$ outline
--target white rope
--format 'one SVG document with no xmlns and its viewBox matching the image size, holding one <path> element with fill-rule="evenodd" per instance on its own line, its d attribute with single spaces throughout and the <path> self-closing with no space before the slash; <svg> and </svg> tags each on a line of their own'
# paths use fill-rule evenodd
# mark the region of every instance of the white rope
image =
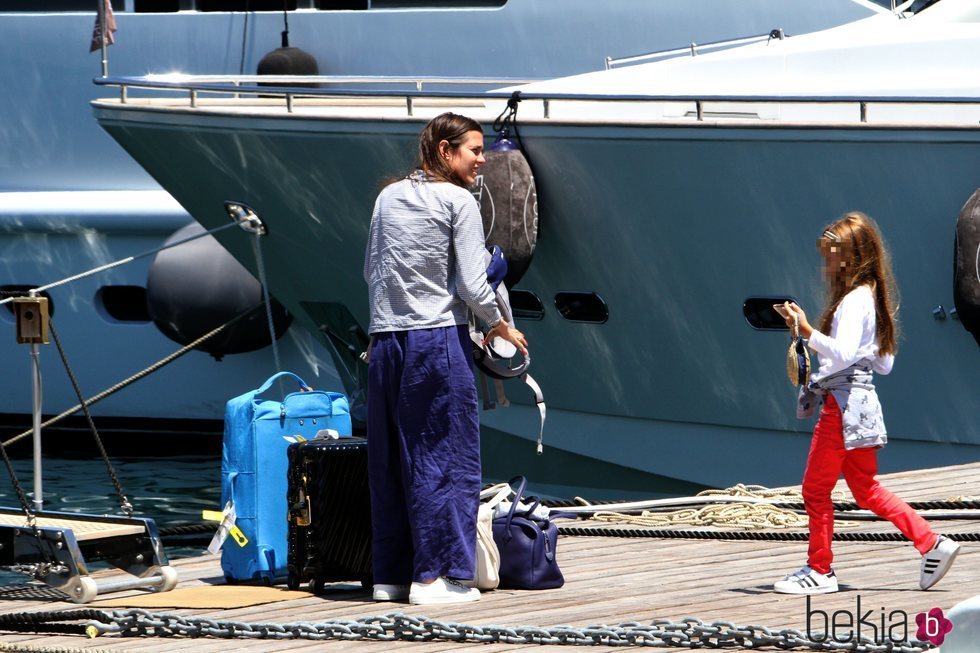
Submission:
<svg viewBox="0 0 980 653">
<path fill-rule="evenodd" d="M 686 508 L 664 512 L 653 512 L 645 509 L 638 515 L 628 515 L 616 511 L 629 509 L 620 507 L 627 504 L 615 504 L 601 507 L 592 515 L 591 520 L 609 523 L 622 523 L 654 527 L 663 527 L 680 525 L 733 527 L 748 530 L 775 529 L 802 529 L 808 527 L 808 516 L 772 505 L 773 502 L 803 502 L 801 491 L 783 488 L 771 489 L 760 486 L 739 484 L 723 490 L 715 489 L 706 490 L 689 499 L 693 502 L 710 503 L 701 507 Z M 835 521 L 836 525 L 844 528 L 857 527 L 857 522 Z M 832 501 L 843 501 L 843 492 L 833 492 Z M 575 499 L 581 503 L 587 503 L 579 498 Z"/>
</svg>

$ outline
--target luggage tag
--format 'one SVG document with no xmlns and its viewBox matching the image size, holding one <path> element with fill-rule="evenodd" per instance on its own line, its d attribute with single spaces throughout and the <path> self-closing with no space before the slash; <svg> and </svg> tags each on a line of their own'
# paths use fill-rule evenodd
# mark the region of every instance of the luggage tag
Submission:
<svg viewBox="0 0 980 653">
<path fill-rule="evenodd" d="M 234 504 L 229 500 L 221 512 L 206 510 L 202 511 L 202 518 L 209 521 L 216 521 L 220 522 L 219 526 L 208 547 L 208 552 L 214 554 L 219 551 L 228 535 L 231 535 L 233 540 L 241 547 L 248 545 L 248 539 L 240 529 L 235 525 L 236 515 Z"/>
</svg>

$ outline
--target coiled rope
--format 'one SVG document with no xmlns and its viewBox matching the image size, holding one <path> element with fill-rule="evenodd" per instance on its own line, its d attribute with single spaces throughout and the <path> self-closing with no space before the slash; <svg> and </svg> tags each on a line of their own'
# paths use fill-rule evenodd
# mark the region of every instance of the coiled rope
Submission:
<svg viewBox="0 0 980 653">
<path fill-rule="evenodd" d="M 759 625 L 738 626 L 728 621 L 705 622 L 697 617 L 685 617 L 678 622 L 655 620 L 648 625 L 632 622 L 615 625 L 591 625 L 586 627 L 484 626 L 442 622 L 428 617 L 393 613 L 350 620 L 337 619 L 320 622 L 251 623 L 155 613 L 143 610 L 102 611 L 83 609 L 45 613 L 16 613 L 0 615 L 0 630 L 15 629 L 26 623 L 39 632 L 60 621 L 88 621 L 81 626 L 90 637 L 112 634 L 128 637 L 190 637 L 268 639 L 282 640 L 439 641 L 461 643 L 505 643 L 517 645 L 641 646 L 655 648 L 730 648 L 736 646 L 753 649 L 833 651 L 845 650 L 872 653 L 920 653 L 934 647 L 918 640 L 877 643 L 863 635 L 859 641 L 842 644 L 827 637 L 818 640 L 796 629 L 773 630 Z"/>
<path fill-rule="evenodd" d="M 682 525 L 701 526 L 725 526 L 749 530 L 774 529 L 800 529 L 808 527 L 808 516 L 768 503 L 737 503 L 713 503 L 699 507 L 682 508 L 668 512 L 644 510 L 637 515 L 616 511 L 606 511 L 599 509 L 590 516 L 592 521 L 622 523 L 652 527 L 665 527 Z M 700 492 L 696 497 L 747 497 L 755 499 L 782 499 L 793 503 L 802 501 L 802 491 L 782 488 L 772 489 L 757 485 L 739 484 L 725 489 L 711 489 Z M 848 528 L 857 527 L 859 523 L 851 521 L 837 521 L 838 526 Z M 831 498 L 841 501 L 844 497 L 843 492 L 834 492 Z M 578 505 L 590 506 L 586 500 L 576 497 Z"/>
<path fill-rule="evenodd" d="M 577 496 L 572 502 L 550 501 L 548 507 L 577 508 L 575 512 L 589 521 L 648 527 L 644 529 L 585 525 L 573 526 L 559 526 L 559 534 L 570 535 L 748 540 L 753 539 L 776 541 L 805 541 L 807 533 L 758 533 L 764 529 L 805 529 L 809 526 L 800 490 L 783 488 L 770 489 L 763 486 L 739 484 L 728 488 L 705 490 L 694 497 L 651 501 L 591 503 Z M 946 509 L 974 509 L 980 506 L 975 497 L 959 497 L 940 501 L 915 502 L 910 505 L 919 510 Z M 871 533 L 837 533 L 834 538 L 845 541 L 906 541 L 902 535 Z M 757 532 L 752 534 L 733 531 L 697 531 L 669 529 L 681 525 L 708 527 L 722 526 Z M 843 492 L 833 492 L 834 508 L 844 513 L 862 508 L 856 503 L 843 501 Z M 678 509 L 653 511 L 640 508 L 654 504 L 664 509 L 674 501 L 696 505 Z M 838 519 L 835 525 L 846 528 L 859 526 L 857 522 Z M 961 534 L 949 537 L 966 541 L 973 537 L 980 538 L 980 534 Z M 880 519 L 877 515 L 853 514 L 856 519 Z M 942 518 L 959 518 L 956 514 L 945 514 Z M 738 498 L 745 498 L 753 503 L 739 503 Z M 604 505 L 616 510 L 603 510 Z M 975 517 L 967 512 L 962 517 Z M 731 501 L 716 502 L 730 497 Z M 701 497 L 705 498 L 703 503 L 696 500 Z"/>
<path fill-rule="evenodd" d="M 600 522 L 622 523 L 652 527 L 663 527 L 683 525 L 700 526 L 726 526 L 748 530 L 779 528 L 783 529 L 804 528 L 808 527 L 808 517 L 792 511 L 769 505 L 735 503 L 731 504 L 715 504 L 697 508 L 688 508 L 665 512 L 642 511 L 639 515 L 597 511 L 589 519 Z M 842 527 L 857 527 L 859 523 L 837 521 L 834 525 Z"/>
</svg>

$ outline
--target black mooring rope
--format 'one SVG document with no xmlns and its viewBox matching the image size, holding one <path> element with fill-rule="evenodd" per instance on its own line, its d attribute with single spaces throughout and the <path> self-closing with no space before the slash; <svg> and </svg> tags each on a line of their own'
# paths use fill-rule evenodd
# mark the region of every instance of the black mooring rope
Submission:
<svg viewBox="0 0 980 653">
<path fill-rule="evenodd" d="M 96 443 L 120 503 L 120 507 L 127 517 L 132 517 L 134 509 L 125 494 L 115 470 L 110 460 L 96 426 L 89 411 L 87 403 L 67 358 L 54 325 L 53 320 L 49 318 L 49 328 L 55 344 L 80 405 Z"/>
<path fill-rule="evenodd" d="M 809 534 L 805 532 L 777 532 L 684 530 L 639 528 L 558 526 L 558 534 L 570 536 L 602 536 L 609 537 L 720 540 L 804 541 L 808 541 Z M 903 542 L 909 540 L 899 533 L 868 533 L 844 532 L 834 533 L 833 540 L 840 541 Z M 980 533 L 947 533 L 946 537 L 953 540 L 975 542 L 980 541 Z"/>
</svg>

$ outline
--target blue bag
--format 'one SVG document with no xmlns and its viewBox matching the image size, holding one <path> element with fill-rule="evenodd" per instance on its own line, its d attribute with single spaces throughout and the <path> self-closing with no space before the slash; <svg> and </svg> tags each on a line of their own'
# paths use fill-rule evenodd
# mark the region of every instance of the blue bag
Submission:
<svg viewBox="0 0 980 653">
<path fill-rule="evenodd" d="M 534 511 L 541 502 L 535 498 L 528 498 L 532 503 L 526 510 L 518 511 L 518 505 L 524 496 L 527 483 L 525 477 L 519 476 L 510 481 L 510 485 L 519 484 L 507 515 L 492 520 L 492 534 L 499 551 L 500 562 L 499 577 L 499 587 L 514 589 L 550 589 L 563 587 L 564 578 L 557 561 L 556 552 L 558 528 L 550 519 L 541 519 L 534 517 Z"/>
<path fill-rule="evenodd" d="M 348 438 L 352 431 L 348 400 L 343 394 L 312 389 L 299 377 L 289 372 L 281 372 L 271 377 L 259 388 L 227 401 L 225 414 L 222 467 L 222 507 L 232 502 L 236 515 L 236 524 L 248 541 L 243 547 L 230 537 L 222 546 L 221 565 L 227 581 L 260 579 L 268 582 L 287 575 L 287 447 L 299 437 L 312 440 L 320 431 L 331 429 Z M 298 382 L 300 391 L 290 393 L 281 400 L 259 398 L 276 380 L 289 375 Z"/>
</svg>

